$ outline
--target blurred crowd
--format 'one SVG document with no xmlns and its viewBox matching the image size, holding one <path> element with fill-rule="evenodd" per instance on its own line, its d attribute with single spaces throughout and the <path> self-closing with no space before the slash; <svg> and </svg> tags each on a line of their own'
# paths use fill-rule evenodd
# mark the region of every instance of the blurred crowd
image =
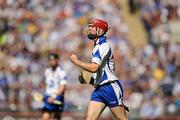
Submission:
<svg viewBox="0 0 180 120">
<path fill-rule="evenodd" d="M 131 51 L 124 56 L 123 64 L 126 73 L 122 75 L 126 78 L 125 85 L 132 88 L 130 89 L 127 88 L 127 97 L 129 104 L 133 104 L 132 107 L 136 109 L 135 113 L 143 117 L 151 116 L 152 117 L 159 116 L 163 114 L 168 115 L 175 115 L 179 113 L 180 107 L 179 105 L 180 101 L 180 39 L 180 28 L 179 30 L 180 22 L 180 1 L 178 0 L 130 0 L 129 4 L 130 8 L 130 12 L 133 14 L 137 12 L 140 12 L 142 22 L 147 33 L 148 43 L 142 46 L 136 51 Z"/>
<path fill-rule="evenodd" d="M 132 113 L 129 114 L 135 117 L 144 117 L 151 116 L 155 117 L 160 115 L 169 114 L 176 115 L 180 109 L 180 49 L 180 25 L 180 1 L 176 0 L 138 0 L 138 10 L 140 10 L 142 22 L 148 35 L 148 42 L 136 48 L 132 47 L 127 38 L 128 26 L 123 20 L 122 11 L 116 0 L 29 0 L 0 0 L 0 87 L 0 111 L 35 111 L 42 107 L 42 104 L 33 100 L 32 93 L 36 91 L 43 93 L 45 84 L 44 79 L 44 70 L 48 65 L 47 54 L 51 51 L 55 51 L 59 53 L 60 57 L 60 65 L 67 71 L 68 88 L 65 96 L 66 100 L 65 111 L 86 111 L 87 106 L 93 87 L 78 84 L 78 75 L 80 70 L 69 61 L 69 57 L 71 53 L 76 53 L 83 61 L 90 61 L 91 51 L 93 47 L 93 43 L 86 38 L 87 24 L 90 19 L 95 18 L 101 18 L 107 20 L 111 28 L 108 32 L 108 41 L 113 49 L 116 65 L 116 72 L 124 87 L 125 96 L 124 97 L 125 103 L 132 107 Z"/>
</svg>

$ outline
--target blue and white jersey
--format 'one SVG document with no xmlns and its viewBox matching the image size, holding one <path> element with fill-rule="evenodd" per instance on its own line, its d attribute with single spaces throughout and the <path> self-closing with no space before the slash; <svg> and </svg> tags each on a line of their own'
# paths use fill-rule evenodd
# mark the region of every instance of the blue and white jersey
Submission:
<svg viewBox="0 0 180 120">
<path fill-rule="evenodd" d="M 45 77 L 46 87 L 45 94 L 50 96 L 56 94 L 60 85 L 65 85 L 67 83 L 66 78 L 66 73 L 59 65 L 54 72 L 51 67 L 50 67 L 45 70 Z"/>
<path fill-rule="evenodd" d="M 118 79 L 115 74 L 115 65 L 113 57 L 112 51 L 109 45 L 106 41 L 106 36 L 103 36 L 101 37 L 97 40 L 94 48 L 92 54 L 92 62 L 99 64 L 100 66 L 96 73 L 92 73 L 94 74 L 92 75 L 95 80 L 94 83 L 96 85 L 101 85 L 108 82 L 118 80 Z"/>
</svg>

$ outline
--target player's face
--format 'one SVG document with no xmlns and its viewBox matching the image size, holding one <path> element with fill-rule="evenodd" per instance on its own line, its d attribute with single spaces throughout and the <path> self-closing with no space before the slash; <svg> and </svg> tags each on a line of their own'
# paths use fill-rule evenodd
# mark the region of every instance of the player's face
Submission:
<svg viewBox="0 0 180 120">
<path fill-rule="evenodd" d="M 53 67 L 57 66 L 58 62 L 58 60 L 56 59 L 50 59 L 49 62 L 50 66 Z"/>
<path fill-rule="evenodd" d="M 87 37 L 91 40 L 95 40 L 97 38 L 97 34 L 95 33 L 97 33 L 96 28 L 97 27 L 95 27 L 90 24 L 89 24 L 88 28 L 88 32 Z"/>
<path fill-rule="evenodd" d="M 95 27 L 91 25 L 89 25 L 88 28 L 88 34 L 94 34 L 95 36 L 96 32 L 96 27 Z"/>
</svg>

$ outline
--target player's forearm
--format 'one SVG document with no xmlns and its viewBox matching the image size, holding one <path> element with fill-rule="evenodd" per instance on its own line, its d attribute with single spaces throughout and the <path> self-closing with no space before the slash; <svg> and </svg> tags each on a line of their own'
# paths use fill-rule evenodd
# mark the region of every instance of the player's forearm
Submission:
<svg viewBox="0 0 180 120">
<path fill-rule="evenodd" d="M 57 93 L 57 95 L 61 95 L 64 94 L 64 93 L 66 89 L 66 85 L 61 85 L 58 90 Z"/>
<path fill-rule="evenodd" d="M 76 64 L 77 66 L 83 68 L 83 69 L 88 71 L 91 72 L 96 72 L 98 68 L 97 66 L 96 66 L 92 63 L 86 63 L 79 60 L 76 62 Z"/>
</svg>

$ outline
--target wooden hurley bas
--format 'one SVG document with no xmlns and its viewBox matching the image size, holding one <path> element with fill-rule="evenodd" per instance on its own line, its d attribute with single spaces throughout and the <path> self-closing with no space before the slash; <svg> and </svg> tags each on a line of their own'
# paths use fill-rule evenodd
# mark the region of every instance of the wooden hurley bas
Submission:
<svg viewBox="0 0 180 120">
<path fill-rule="evenodd" d="M 79 75 L 79 82 L 82 84 L 94 84 L 94 80 L 92 76 L 92 73 L 84 70 L 85 71 L 81 71 Z"/>
</svg>

